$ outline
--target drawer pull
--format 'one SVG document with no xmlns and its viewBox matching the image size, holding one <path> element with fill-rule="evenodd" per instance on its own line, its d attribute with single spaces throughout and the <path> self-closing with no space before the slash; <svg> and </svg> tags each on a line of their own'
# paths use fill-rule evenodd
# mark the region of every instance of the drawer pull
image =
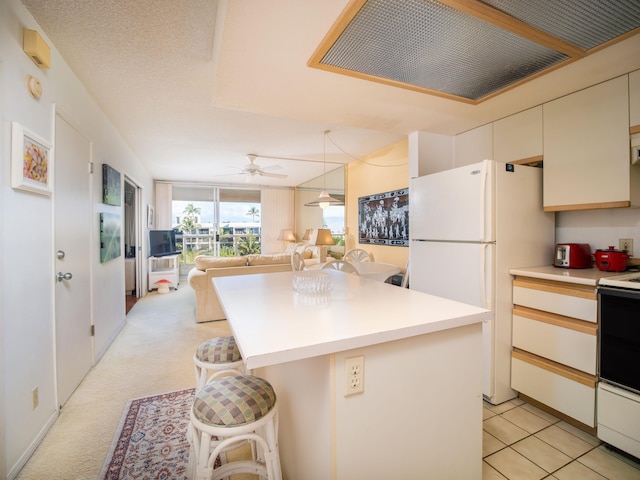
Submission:
<svg viewBox="0 0 640 480">
<path fill-rule="evenodd" d="M 525 362 L 566 378 L 570 380 L 575 381 L 584 385 L 595 389 L 597 381 L 597 377 L 583 372 L 573 368 L 565 366 L 539 356 L 517 349 L 512 349 L 512 357 Z"/>
<path fill-rule="evenodd" d="M 596 335 L 598 330 L 597 324 L 564 316 L 527 307 L 516 305 L 513 309 L 513 314 L 522 317 L 546 323 L 591 335 Z"/>
<path fill-rule="evenodd" d="M 513 282 L 513 286 L 515 286 L 544 291 L 559 294 L 572 296 L 592 300 L 596 300 L 597 298 L 595 286 L 584 285 L 580 284 L 572 284 L 541 279 L 518 276 L 517 275 Z"/>
</svg>

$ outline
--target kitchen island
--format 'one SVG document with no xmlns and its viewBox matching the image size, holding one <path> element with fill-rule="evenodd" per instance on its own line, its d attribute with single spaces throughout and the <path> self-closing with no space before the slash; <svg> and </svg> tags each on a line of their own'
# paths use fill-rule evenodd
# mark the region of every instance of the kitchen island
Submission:
<svg viewBox="0 0 640 480">
<path fill-rule="evenodd" d="M 481 478 L 482 436 L 482 351 L 481 322 L 492 318 L 487 310 L 337 271 L 325 271 L 332 279 L 333 289 L 325 295 L 301 295 L 292 289 L 293 272 L 214 278 L 213 283 L 248 368 L 271 383 L 275 389 L 280 407 L 280 456 L 286 479 L 423 478 Z M 344 360 L 356 356 L 364 356 L 363 393 L 345 396 L 349 389 Z"/>
</svg>

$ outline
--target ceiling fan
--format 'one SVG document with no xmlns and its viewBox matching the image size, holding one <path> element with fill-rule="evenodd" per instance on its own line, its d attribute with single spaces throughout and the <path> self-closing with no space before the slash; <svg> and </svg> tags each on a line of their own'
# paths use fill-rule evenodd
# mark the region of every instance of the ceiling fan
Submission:
<svg viewBox="0 0 640 480">
<path fill-rule="evenodd" d="M 289 177 L 285 174 L 272 173 L 272 170 L 277 170 L 281 169 L 280 165 L 273 165 L 262 167 L 254 163 L 258 155 L 252 154 L 248 154 L 246 158 L 248 159 L 249 163 L 245 165 L 241 169 L 240 175 L 256 176 L 256 175 L 283 179 Z"/>
</svg>

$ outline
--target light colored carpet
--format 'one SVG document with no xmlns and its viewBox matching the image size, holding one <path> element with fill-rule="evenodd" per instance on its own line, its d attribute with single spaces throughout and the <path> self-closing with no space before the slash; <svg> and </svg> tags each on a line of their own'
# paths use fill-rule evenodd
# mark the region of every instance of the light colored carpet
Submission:
<svg viewBox="0 0 640 480">
<path fill-rule="evenodd" d="M 140 300 L 128 314 L 125 326 L 101 360 L 89 373 L 61 411 L 60 416 L 16 479 L 23 480 L 94 480 L 98 477 L 127 401 L 131 399 L 195 386 L 195 376 L 192 357 L 197 345 L 210 338 L 231 333 L 226 321 L 195 324 L 195 297 L 192 289 L 185 285 L 168 294 L 150 293 Z"/>
</svg>

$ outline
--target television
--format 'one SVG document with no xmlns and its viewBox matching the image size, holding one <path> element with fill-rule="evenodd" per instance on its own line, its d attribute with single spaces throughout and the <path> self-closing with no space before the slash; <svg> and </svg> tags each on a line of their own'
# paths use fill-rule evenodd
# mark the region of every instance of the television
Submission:
<svg viewBox="0 0 640 480">
<path fill-rule="evenodd" d="M 173 230 L 150 230 L 149 233 L 150 242 L 149 251 L 150 256 L 157 257 L 180 254 L 181 252 L 176 249 L 176 232 Z"/>
</svg>

